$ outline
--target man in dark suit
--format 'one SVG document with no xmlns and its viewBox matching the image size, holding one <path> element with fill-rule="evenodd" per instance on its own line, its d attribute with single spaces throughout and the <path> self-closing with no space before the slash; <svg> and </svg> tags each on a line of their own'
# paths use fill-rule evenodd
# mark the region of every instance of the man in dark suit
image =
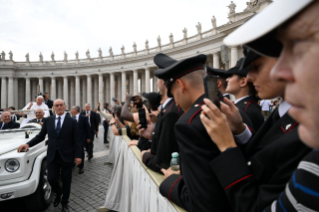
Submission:
<svg viewBox="0 0 319 212">
<path fill-rule="evenodd" d="M 11 118 L 12 122 L 15 122 L 21 118 L 21 115 L 18 114 L 13 112 L 9 112 L 11 113 Z M 15 107 L 11 106 L 8 108 L 8 112 L 9 111 L 15 110 Z"/>
<path fill-rule="evenodd" d="M 8 111 L 4 112 L 3 112 L 1 116 L 2 121 L 0 126 L 0 130 L 10 129 L 19 128 L 20 126 L 20 124 L 12 121 L 11 119 L 11 115 L 10 112 L 6 112 Z"/>
<path fill-rule="evenodd" d="M 29 121 L 27 122 L 30 123 L 40 123 L 38 124 L 43 125 L 44 120 L 45 118 L 44 119 L 44 114 L 45 114 L 42 108 L 38 108 L 36 111 L 35 116 L 36 114 L 36 118 Z"/>
<path fill-rule="evenodd" d="M 79 174 L 85 173 L 84 172 L 84 146 L 91 141 L 91 130 L 90 126 L 88 122 L 88 118 L 85 116 L 80 114 L 80 110 L 81 110 L 79 106 L 73 106 L 71 110 L 71 112 L 73 116 L 73 118 L 77 120 L 79 133 L 80 133 L 80 137 L 82 144 L 82 161 L 80 165 L 78 165 L 79 169 Z"/>
<path fill-rule="evenodd" d="M 44 101 L 46 105 L 47 105 L 49 109 L 52 109 L 53 103 L 53 101 L 49 99 L 49 94 L 50 93 L 46 92 L 44 94 Z M 51 110 L 50 111 L 50 115 L 52 115 L 53 114 Z"/>
<path fill-rule="evenodd" d="M 26 144 L 21 145 L 18 149 L 19 152 L 24 149 L 27 151 L 29 147 L 34 146 L 43 141 L 48 134 L 47 164 L 48 176 L 48 180 L 53 190 L 56 194 L 56 198 L 54 202 L 54 206 L 57 207 L 61 201 L 62 205 L 62 212 L 68 212 L 68 201 L 70 194 L 72 175 L 72 168 L 75 159 L 76 165 L 80 164 L 82 160 L 82 145 L 79 134 L 77 122 L 69 116 L 66 116 L 65 112 L 66 106 L 64 101 L 58 98 L 54 103 L 54 107 L 56 115 L 48 117 L 44 122 L 41 130 L 39 134 Z M 63 185 L 62 189 L 59 183 L 60 172 Z M 62 202 L 61 200 L 61 196 L 63 193 Z"/>
<path fill-rule="evenodd" d="M 90 125 L 91 129 L 91 142 L 87 143 L 86 144 L 86 150 L 88 154 L 88 160 L 90 161 L 93 157 L 93 151 L 94 143 L 93 145 L 95 135 L 99 134 L 98 133 L 99 125 L 98 118 L 98 114 L 91 110 L 91 106 L 88 102 L 86 105 L 85 103 L 84 110 L 86 111 L 82 112 L 81 111 L 81 115 L 88 117 L 88 121 Z"/>
</svg>

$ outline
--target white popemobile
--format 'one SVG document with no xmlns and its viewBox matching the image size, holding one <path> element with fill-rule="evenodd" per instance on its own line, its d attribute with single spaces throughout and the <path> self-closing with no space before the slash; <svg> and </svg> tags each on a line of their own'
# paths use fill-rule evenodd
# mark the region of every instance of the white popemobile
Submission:
<svg viewBox="0 0 319 212">
<path fill-rule="evenodd" d="M 20 145 L 28 142 L 39 133 L 41 129 L 41 125 L 36 123 L 29 123 L 18 129 L 4 130 L 0 131 L 0 202 L 13 199 L 20 198 L 24 203 L 27 209 L 33 211 L 44 210 L 49 207 L 52 200 L 52 196 L 51 187 L 48 182 L 47 177 L 46 161 L 47 149 L 47 139 L 43 142 L 41 142 L 37 145 L 32 147 L 26 152 L 22 152 L 18 153 L 17 150 Z"/>
</svg>

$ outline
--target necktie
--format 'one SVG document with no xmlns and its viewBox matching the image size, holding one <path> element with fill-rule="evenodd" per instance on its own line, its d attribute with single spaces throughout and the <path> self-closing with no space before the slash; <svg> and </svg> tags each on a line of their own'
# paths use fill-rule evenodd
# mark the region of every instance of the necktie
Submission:
<svg viewBox="0 0 319 212">
<path fill-rule="evenodd" d="M 56 128 L 56 132 L 58 136 L 61 129 L 61 118 L 59 115 L 58 120 Z"/>
<path fill-rule="evenodd" d="M 37 120 L 37 123 L 41 122 L 39 121 L 41 120 Z"/>
</svg>

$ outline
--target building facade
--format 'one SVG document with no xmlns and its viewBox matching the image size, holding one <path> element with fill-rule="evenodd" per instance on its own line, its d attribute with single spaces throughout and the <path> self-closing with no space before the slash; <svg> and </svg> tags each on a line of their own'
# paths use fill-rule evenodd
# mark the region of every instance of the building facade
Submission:
<svg viewBox="0 0 319 212">
<path fill-rule="evenodd" d="M 157 68 L 153 61 L 153 57 L 158 53 L 162 52 L 178 60 L 194 56 L 198 54 L 206 54 L 208 57 L 206 64 L 210 66 L 216 68 L 228 69 L 234 66 L 239 58 L 243 56 L 241 46 L 231 47 L 224 46 L 223 39 L 230 33 L 250 18 L 254 13 L 258 12 L 272 2 L 269 0 L 251 0 L 244 11 L 237 13 L 235 10 L 236 6 L 233 2 L 229 5 L 228 24 L 217 26 L 215 17 L 212 18 L 212 27 L 209 31 L 202 32 L 200 22 L 197 26 L 197 34 L 189 37 L 187 35 L 187 29 L 183 30 L 183 39 L 178 41 L 174 41 L 172 33 L 169 37 L 170 43 L 162 45 L 160 37 L 157 38 L 158 44 L 156 47 L 149 48 L 147 40 L 145 43 L 145 49 L 141 51 L 136 51 L 136 44 L 133 45 L 133 52 L 126 53 L 123 45 L 121 55 L 113 55 L 112 49 L 109 50 L 109 56 L 103 56 L 100 49 L 98 58 L 91 58 L 89 50 L 86 53 L 86 59 L 79 59 L 77 52 L 74 60 L 68 60 L 68 56 L 65 52 L 64 60 L 60 61 L 55 61 L 53 52 L 50 61 L 44 61 L 41 53 L 39 57 L 39 61 L 29 61 L 29 56 L 27 53 L 25 62 L 14 62 L 11 51 L 6 59 L 6 53 L 2 50 L 0 64 L 0 108 L 7 108 L 10 106 L 14 106 L 19 109 L 23 108 L 29 102 L 34 100 L 36 94 L 40 92 L 49 92 L 51 99 L 63 98 L 69 107 L 76 105 L 83 107 L 86 102 L 91 103 L 94 109 L 98 102 L 106 102 L 111 103 L 112 97 L 116 97 L 121 101 L 125 101 L 125 94 L 130 93 L 135 95 L 144 92 L 158 91 L 156 84 L 157 80 L 153 73 Z"/>
</svg>

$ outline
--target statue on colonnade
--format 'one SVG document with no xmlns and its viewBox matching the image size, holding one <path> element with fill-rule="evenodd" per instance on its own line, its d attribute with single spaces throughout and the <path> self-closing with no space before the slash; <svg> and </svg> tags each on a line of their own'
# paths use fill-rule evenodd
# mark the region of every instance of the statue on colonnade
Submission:
<svg viewBox="0 0 319 212">
<path fill-rule="evenodd" d="M 184 39 L 187 39 L 187 29 L 185 28 L 182 30 Z"/>
<path fill-rule="evenodd" d="M 25 57 L 26 57 L 26 62 L 29 63 L 30 62 L 29 57 L 29 53 L 27 53 Z"/>
<path fill-rule="evenodd" d="M 86 53 L 87 59 L 90 59 L 90 53 L 89 48 Z"/>
<path fill-rule="evenodd" d="M 198 22 L 198 25 L 196 25 L 197 30 L 198 34 L 201 34 L 202 27 L 200 22 Z"/>
<path fill-rule="evenodd" d="M 218 27 L 217 26 L 216 19 L 214 15 L 211 20 L 213 27 L 214 28 Z"/>
<path fill-rule="evenodd" d="M 2 56 L 2 60 L 5 60 L 5 52 L 3 50 L 1 54 Z"/>
<path fill-rule="evenodd" d="M 13 58 L 13 54 L 11 50 L 9 53 L 9 58 L 12 62 Z"/>
<path fill-rule="evenodd" d="M 145 45 L 145 49 L 148 50 L 149 50 L 149 42 L 150 41 L 146 40 Z"/>
<path fill-rule="evenodd" d="M 161 39 L 159 35 L 157 39 L 158 45 L 160 48 L 161 46 Z"/>
<path fill-rule="evenodd" d="M 51 55 L 52 62 L 55 62 L 55 56 L 53 51 Z"/>
<path fill-rule="evenodd" d="M 42 64 L 43 62 L 43 56 L 41 52 L 40 51 L 39 60 Z"/>
<path fill-rule="evenodd" d="M 78 50 L 75 54 L 76 58 L 76 60 L 79 60 L 79 55 Z"/>
<path fill-rule="evenodd" d="M 103 55 L 102 57 L 102 51 L 100 47 L 98 50 L 100 60 L 101 58 L 102 60 Z"/>
<path fill-rule="evenodd" d="M 114 57 L 113 51 L 111 46 L 109 50 L 110 57 Z"/>
<path fill-rule="evenodd" d="M 134 53 L 137 53 L 137 46 L 135 42 L 134 41 L 133 48 Z"/>
<path fill-rule="evenodd" d="M 235 12 L 236 4 L 233 3 L 233 1 L 230 2 L 232 3 L 228 6 L 227 6 L 229 9 L 229 15 L 233 15 L 237 12 Z"/>
<path fill-rule="evenodd" d="M 68 56 L 66 52 L 64 50 L 64 62 L 68 62 L 67 61 Z"/>
<path fill-rule="evenodd" d="M 169 37 L 170 43 L 171 44 L 173 44 L 174 40 L 173 42 L 173 34 L 171 33 Z"/>
</svg>

